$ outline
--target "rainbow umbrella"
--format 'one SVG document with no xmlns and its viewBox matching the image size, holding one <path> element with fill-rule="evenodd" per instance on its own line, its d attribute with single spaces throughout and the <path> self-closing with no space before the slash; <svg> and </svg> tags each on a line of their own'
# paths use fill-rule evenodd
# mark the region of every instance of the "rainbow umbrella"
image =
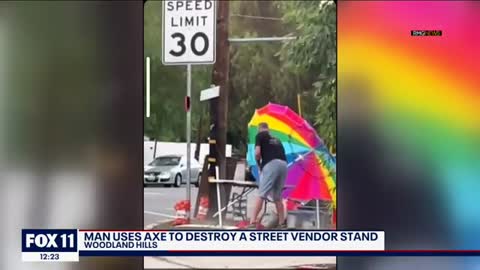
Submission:
<svg viewBox="0 0 480 270">
<path fill-rule="evenodd" d="M 286 153 L 288 166 L 288 172 L 286 182 L 286 186 L 291 187 L 286 189 L 283 194 L 284 198 L 302 201 L 318 200 L 331 201 L 335 207 L 336 203 L 336 161 L 316 132 L 308 122 L 286 106 L 270 103 L 261 109 L 257 109 L 253 117 L 248 125 L 248 137 L 247 163 L 258 182 L 258 168 L 255 159 L 255 139 L 258 129 L 258 125 L 262 122 L 266 122 L 269 126 L 271 135 L 279 139 L 282 143 Z"/>
</svg>

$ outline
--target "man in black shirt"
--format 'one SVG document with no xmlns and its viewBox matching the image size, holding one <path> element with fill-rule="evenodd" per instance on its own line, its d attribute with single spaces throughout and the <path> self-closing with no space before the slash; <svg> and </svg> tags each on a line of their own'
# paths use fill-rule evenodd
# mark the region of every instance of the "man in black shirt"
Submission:
<svg viewBox="0 0 480 270">
<path fill-rule="evenodd" d="M 259 191 L 259 196 L 256 200 L 254 214 L 251 219 L 251 224 L 258 225 L 260 221 L 258 216 L 268 195 L 271 195 L 276 207 L 280 227 L 285 227 L 285 222 L 284 207 L 282 199 L 282 194 L 287 174 L 287 165 L 285 152 L 281 142 L 270 134 L 268 126 L 266 123 L 260 123 L 255 145 L 255 156 L 259 169 L 260 174 Z"/>
</svg>

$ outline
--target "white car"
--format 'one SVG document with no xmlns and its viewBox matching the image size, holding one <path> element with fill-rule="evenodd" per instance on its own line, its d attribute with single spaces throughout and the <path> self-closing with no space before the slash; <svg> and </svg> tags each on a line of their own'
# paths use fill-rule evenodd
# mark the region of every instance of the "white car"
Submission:
<svg viewBox="0 0 480 270">
<path fill-rule="evenodd" d="M 144 186 L 151 185 L 169 185 L 173 184 L 175 187 L 179 187 L 183 184 L 187 183 L 187 174 L 186 157 L 181 155 L 168 155 L 155 158 L 151 163 L 144 167 Z M 192 158 L 190 163 L 191 165 L 191 183 L 198 187 L 200 182 L 201 174 L 201 167 L 197 160 Z"/>
</svg>

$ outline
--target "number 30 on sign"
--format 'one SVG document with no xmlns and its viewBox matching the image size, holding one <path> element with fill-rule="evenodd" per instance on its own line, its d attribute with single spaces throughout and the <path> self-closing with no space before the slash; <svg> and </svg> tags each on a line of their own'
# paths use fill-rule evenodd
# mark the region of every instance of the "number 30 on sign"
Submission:
<svg viewBox="0 0 480 270">
<path fill-rule="evenodd" d="M 216 42 L 216 0 L 167 0 L 163 2 L 163 25 L 162 29 L 163 35 L 163 40 L 162 61 L 164 65 L 208 64 L 212 64 L 215 62 Z"/>
</svg>

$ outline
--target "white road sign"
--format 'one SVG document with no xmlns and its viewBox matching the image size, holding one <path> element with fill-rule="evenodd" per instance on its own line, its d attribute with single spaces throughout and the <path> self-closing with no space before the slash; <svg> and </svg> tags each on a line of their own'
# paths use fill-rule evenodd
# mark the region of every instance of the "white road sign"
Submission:
<svg viewBox="0 0 480 270">
<path fill-rule="evenodd" d="M 216 87 L 209 88 L 201 91 L 200 96 L 200 101 L 203 101 L 215 98 L 219 96 L 219 92 L 220 88 L 219 86 L 214 86 Z"/>
<path fill-rule="evenodd" d="M 163 42 L 162 61 L 164 65 L 208 64 L 212 64 L 215 62 L 216 42 L 216 0 L 165 0 L 163 3 L 163 25 L 162 29 L 163 35 Z"/>
</svg>

